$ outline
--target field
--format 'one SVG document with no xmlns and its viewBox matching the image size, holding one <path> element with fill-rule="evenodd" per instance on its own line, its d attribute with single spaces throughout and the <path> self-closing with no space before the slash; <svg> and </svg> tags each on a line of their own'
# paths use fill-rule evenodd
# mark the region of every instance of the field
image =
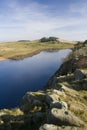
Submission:
<svg viewBox="0 0 87 130">
<path fill-rule="evenodd" d="M 26 57 L 31 56 L 40 52 L 40 51 L 47 50 L 56 50 L 60 49 L 73 48 L 74 46 L 74 44 L 65 43 L 61 43 L 55 42 L 57 43 L 47 42 L 41 42 L 37 40 L 33 41 L 27 42 L 10 42 L 0 43 L 0 60 L 11 59 L 16 59 L 14 60 L 21 59 L 22 59 Z"/>
</svg>

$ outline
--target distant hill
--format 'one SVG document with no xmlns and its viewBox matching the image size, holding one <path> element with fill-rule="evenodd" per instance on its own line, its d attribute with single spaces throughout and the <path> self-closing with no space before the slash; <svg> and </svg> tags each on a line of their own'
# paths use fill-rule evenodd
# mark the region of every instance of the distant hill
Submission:
<svg viewBox="0 0 87 130">
<path fill-rule="evenodd" d="M 44 37 L 40 39 L 40 42 L 49 42 L 56 43 L 54 42 L 61 43 L 67 43 L 76 44 L 78 42 L 66 40 L 65 39 L 61 39 L 57 37 Z"/>
<path fill-rule="evenodd" d="M 58 38 L 59 42 L 68 43 L 76 44 L 78 42 L 74 41 L 71 41 L 63 39 L 59 39 Z"/>
<path fill-rule="evenodd" d="M 17 42 L 30 42 L 30 40 L 20 40 Z"/>
</svg>

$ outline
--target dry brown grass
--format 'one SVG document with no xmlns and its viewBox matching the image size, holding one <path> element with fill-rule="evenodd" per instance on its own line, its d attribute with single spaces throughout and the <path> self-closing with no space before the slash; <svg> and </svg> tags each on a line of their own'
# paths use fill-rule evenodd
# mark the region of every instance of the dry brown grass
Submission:
<svg viewBox="0 0 87 130">
<path fill-rule="evenodd" d="M 19 59 L 33 55 L 39 53 L 40 51 L 47 50 L 56 50 L 60 49 L 73 48 L 74 46 L 73 44 L 61 43 L 53 43 L 55 44 L 47 42 L 43 43 L 42 43 L 37 40 L 38 41 L 24 42 L 14 42 L 0 43 L 0 60 L 5 59 Z"/>
</svg>

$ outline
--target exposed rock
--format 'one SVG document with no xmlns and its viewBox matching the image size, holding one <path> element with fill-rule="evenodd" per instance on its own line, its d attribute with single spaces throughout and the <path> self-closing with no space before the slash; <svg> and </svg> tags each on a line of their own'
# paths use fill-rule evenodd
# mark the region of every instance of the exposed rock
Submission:
<svg viewBox="0 0 87 130">
<path fill-rule="evenodd" d="M 77 69 L 76 69 L 75 73 L 74 71 L 75 80 L 81 80 L 85 78 L 86 76 L 85 72 L 83 70 Z"/>
<path fill-rule="evenodd" d="M 49 80 L 48 85 L 46 85 L 50 87 L 48 88 L 54 88 L 55 87 L 57 82 L 58 82 L 58 79 L 55 75 L 53 79 L 54 80 Z"/>
<path fill-rule="evenodd" d="M 52 124 L 45 124 L 38 129 L 40 130 L 59 130 L 56 128 L 58 127 Z"/>
<path fill-rule="evenodd" d="M 63 91 L 63 92 L 67 91 L 68 88 L 63 84 L 61 84 L 61 89 L 60 87 L 59 91 Z"/>
<path fill-rule="evenodd" d="M 39 109 L 37 110 L 41 109 L 42 106 L 42 102 L 38 99 L 39 98 L 32 93 L 31 92 L 27 92 L 23 98 L 22 101 L 21 109 L 26 113 L 28 113 L 28 112 L 33 110 L 34 109 Z"/>
<path fill-rule="evenodd" d="M 64 127 L 59 127 L 58 130 L 77 130 L 77 127 L 71 126 L 62 126 Z"/>
<path fill-rule="evenodd" d="M 71 126 L 64 126 L 60 127 L 52 124 L 45 124 L 38 129 L 40 130 L 77 130 L 77 127 Z"/>
<path fill-rule="evenodd" d="M 86 130 L 87 128 L 87 124 L 86 126 L 87 120 L 87 71 L 87 47 L 83 47 L 87 44 L 84 44 L 82 49 L 79 46 L 79 51 L 77 46 L 75 51 L 75 49 L 74 49 L 72 54 L 66 59 L 65 63 L 62 64 L 60 68 L 50 80 L 47 85 L 49 89 L 44 90 L 46 91 L 28 92 L 26 93 L 22 100 L 21 106 L 20 108 L 12 109 L 11 110 L 7 109 L 0 110 L 0 130 L 49 130 Z M 53 37 L 49 38 L 51 39 L 52 43 L 54 43 L 52 39 L 54 39 Z M 46 38 L 45 40 L 50 40 Z"/>
<path fill-rule="evenodd" d="M 59 69 L 56 73 L 56 75 L 61 76 L 62 75 L 66 75 L 75 71 L 76 67 L 76 62 L 77 62 L 76 58 L 72 58 L 74 59 L 71 59 L 63 63 Z"/>
<path fill-rule="evenodd" d="M 73 126 L 82 126 L 84 124 L 83 121 L 82 121 L 78 118 L 72 114 L 71 113 L 70 111 L 65 111 L 67 110 L 54 108 L 50 111 L 48 118 L 48 122 L 56 125 L 60 125 Z"/>
<path fill-rule="evenodd" d="M 34 124 L 34 125 L 38 125 L 42 123 L 43 122 L 45 118 L 45 114 L 41 112 L 38 112 L 34 114 L 32 118 L 32 120 Z"/>
<path fill-rule="evenodd" d="M 78 90 L 86 90 L 87 92 L 87 78 L 80 80 L 76 80 L 76 83 L 75 81 L 73 87 L 72 85 L 73 89 L 80 91 Z"/>
<path fill-rule="evenodd" d="M 52 93 L 56 93 L 55 94 L 59 95 L 60 99 L 62 97 L 60 96 L 65 97 L 65 93 L 59 89 L 59 90 L 54 89 L 53 88 Z M 63 86 L 62 84 L 61 87 L 65 88 L 64 84 Z"/>
<path fill-rule="evenodd" d="M 46 101 L 49 105 L 53 102 L 58 102 L 60 99 L 59 95 L 55 93 L 51 93 L 51 94 L 46 95 Z"/>
<path fill-rule="evenodd" d="M 0 118 L 0 125 L 4 123 Z"/>
<path fill-rule="evenodd" d="M 60 101 L 61 97 L 66 97 L 65 93 L 62 91 L 54 89 L 50 89 L 50 94 L 49 92 L 46 96 L 46 100 L 45 98 L 46 102 L 50 105 L 52 102 L 56 102 Z"/>
<path fill-rule="evenodd" d="M 77 66 L 76 64 L 77 68 L 81 69 L 80 68 L 84 69 L 82 68 L 87 68 L 87 56 L 83 56 L 85 57 L 81 57 L 77 62 Z M 85 51 L 86 51 L 87 54 L 87 46 Z M 83 50 L 83 52 L 84 52 L 84 51 Z"/>
<path fill-rule="evenodd" d="M 53 102 L 50 104 L 50 108 L 55 108 L 62 109 L 66 109 L 67 111 L 68 107 L 67 103 L 63 101 L 58 101 L 60 102 Z"/>
</svg>

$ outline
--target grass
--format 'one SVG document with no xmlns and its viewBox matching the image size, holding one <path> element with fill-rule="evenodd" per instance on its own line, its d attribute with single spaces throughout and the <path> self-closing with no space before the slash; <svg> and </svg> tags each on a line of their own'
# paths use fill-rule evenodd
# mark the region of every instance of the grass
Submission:
<svg viewBox="0 0 87 130">
<path fill-rule="evenodd" d="M 8 109 L 4 109 L 0 110 L 0 115 L 2 113 L 4 115 L 11 115 L 16 116 L 25 114 L 18 108 L 15 108 L 10 110 Z"/>
<path fill-rule="evenodd" d="M 65 92 L 66 96 L 62 97 L 64 96 L 61 96 L 61 100 L 65 101 L 65 103 L 66 101 L 69 106 L 69 109 L 74 115 L 78 117 L 82 120 L 86 122 L 87 122 L 87 98 L 86 100 L 87 96 L 87 91 L 82 90 L 80 91 L 76 91 L 70 88 L 66 88 Z"/>
<path fill-rule="evenodd" d="M 55 50 L 62 49 L 73 48 L 74 46 L 73 44 L 65 43 L 56 43 L 52 44 L 54 43 L 44 42 L 45 43 L 40 42 L 37 40 L 38 41 L 24 42 L 12 42 L 0 43 L 0 57 L 1 61 L 4 57 L 4 59 L 21 59 L 26 57 L 31 56 L 40 52 L 40 51 L 47 50 Z"/>
</svg>

